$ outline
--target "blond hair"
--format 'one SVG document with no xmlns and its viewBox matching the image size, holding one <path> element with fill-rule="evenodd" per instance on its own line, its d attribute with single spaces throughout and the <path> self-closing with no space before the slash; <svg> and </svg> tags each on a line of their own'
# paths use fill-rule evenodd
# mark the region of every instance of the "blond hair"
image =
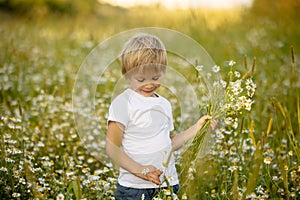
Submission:
<svg viewBox="0 0 300 200">
<path fill-rule="evenodd" d="M 124 46 L 121 57 L 122 63 L 122 74 L 127 78 L 129 72 L 136 69 L 140 70 L 144 70 L 144 67 L 148 67 L 152 70 L 159 72 L 165 72 L 167 63 L 167 55 L 166 50 L 164 45 L 158 37 L 148 34 L 142 33 L 144 34 L 139 34 L 135 36 L 128 40 L 128 41 Z"/>
</svg>

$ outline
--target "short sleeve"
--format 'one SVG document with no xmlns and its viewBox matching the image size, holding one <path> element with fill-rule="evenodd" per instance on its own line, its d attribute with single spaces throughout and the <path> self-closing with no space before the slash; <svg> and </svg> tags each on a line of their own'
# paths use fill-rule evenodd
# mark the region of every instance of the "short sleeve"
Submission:
<svg viewBox="0 0 300 200">
<path fill-rule="evenodd" d="M 109 108 L 108 118 L 107 121 L 107 125 L 109 121 L 114 121 L 118 122 L 122 124 L 123 124 L 126 128 L 129 120 L 128 109 L 128 102 L 126 99 L 119 96 L 120 97 L 116 97 L 112 102 Z"/>
<path fill-rule="evenodd" d="M 172 107 L 170 103 L 168 104 L 169 106 L 169 110 L 168 110 L 170 122 L 169 128 L 170 126 L 169 131 L 173 131 L 174 129 L 174 122 L 173 118 Z"/>
<path fill-rule="evenodd" d="M 167 99 L 163 98 L 163 103 L 165 108 L 165 112 L 168 118 L 169 131 L 173 131 L 174 129 L 174 124 L 173 115 L 172 106 L 171 104 Z"/>
</svg>

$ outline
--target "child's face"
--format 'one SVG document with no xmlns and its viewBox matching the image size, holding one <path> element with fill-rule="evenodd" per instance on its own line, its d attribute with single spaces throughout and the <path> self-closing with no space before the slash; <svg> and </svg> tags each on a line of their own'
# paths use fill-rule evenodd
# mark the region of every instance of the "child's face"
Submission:
<svg viewBox="0 0 300 200">
<path fill-rule="evenodd" d="M 163 78 L 164 73 L 162 72 L 150 72 L 146 73 L 140 72 L 139 72 L 132 74 L 133 75 L 129 78 L 131 85 L 131 89 L 132 89 L 138 93 L 146 97 L 153 97 L 155 96 L 154 93 L 160 86 Z"/>
</svg>

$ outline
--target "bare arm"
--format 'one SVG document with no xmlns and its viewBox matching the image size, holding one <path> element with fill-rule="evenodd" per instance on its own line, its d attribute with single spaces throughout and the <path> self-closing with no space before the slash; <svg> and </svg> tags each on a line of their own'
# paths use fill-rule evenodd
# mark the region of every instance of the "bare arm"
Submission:
<svg viewBox="0 0 300 200">
<path fill-rule="evenodd" d="M 182 147 L 183 143 L 184 144 L 195 137 L 198 131 L 202 128 L 206 121 L 212 119 L 212 117 L 207 115 L 205 115 L 199 119 L 197 123 L 196 123 L 192 126 L 183 132 L 179 134 L 178 134 L 171 138 L 172 140 L 172 149 L 173 151 L 177 150 Z M 212 120 L 212 124 L 211 125 L 213 129 L 215 127 L 217 122 L 214 120 Z"/>
<path fill-rule="evenodd" d="M 108 129 L 106 139 L 106 150 L 108 155 L 112 160 L 114 163 L 120 166 L 135 175 L 146 180 L 151 181 L 156 184 L 160 184 L 160 183 L 159 177 L 162 173 L 163 172 L 157 169 L 153 166 L 152 165 L 144 166 L 136 162 L 132 159 L 123 151 L 120 148 L 124 132 L 124 126 L 118 122 L 110 121 L 108 125 Z M 150 172 L 145 175 L 141 173 L 143 169 L 145 169 L 148 168 Z"/>
</svg>

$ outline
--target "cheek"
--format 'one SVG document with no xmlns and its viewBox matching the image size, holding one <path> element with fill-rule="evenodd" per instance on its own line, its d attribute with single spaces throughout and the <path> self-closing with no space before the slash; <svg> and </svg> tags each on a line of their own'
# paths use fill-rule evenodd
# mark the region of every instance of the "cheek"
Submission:
<svg viewBox="0 0 300 200">
<path fill-rule="evenodd" d="M 161 80 L 159 80 L 152 83 L 157 87 L 160 87 L 161 85 Z"/>
<path fill-rule="evenodd" d="M 158 88 L 162 85 L 159 83 L 157 83 L 155 84 L 156 88 Z"/>
<path fill-rule="evenodd" d="M 131 82 L 131 88 L 133 89 L 137 89 L 141 87 L 143 85 L 141 83 L 135 82 Z"/>
</svg>

